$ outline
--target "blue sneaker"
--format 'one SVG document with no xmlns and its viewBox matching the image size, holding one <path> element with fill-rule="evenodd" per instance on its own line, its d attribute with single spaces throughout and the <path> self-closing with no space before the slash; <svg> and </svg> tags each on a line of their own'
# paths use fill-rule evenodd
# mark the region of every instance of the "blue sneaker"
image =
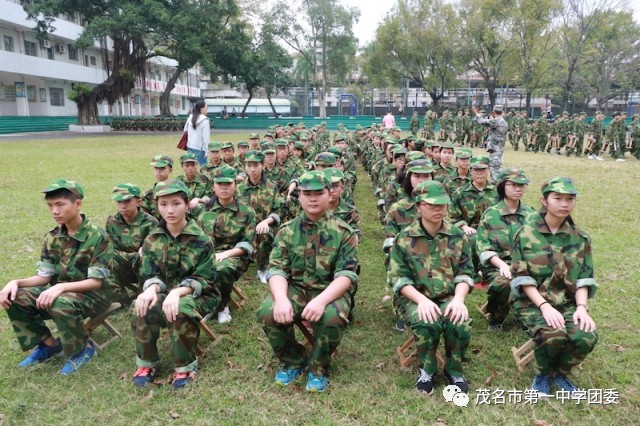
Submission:
<svg viewBox="0 0 640 426">
<path fill-rule="evenodd" d="M 82 367 L 87 364 L 96 353 L 96 349 L 92 346 L 89 346 L 77 354 L 71 356 L 65 363 L 60 371 L 61 375 L 69 375 L 75 372 Z"/>
<path fill-rule="evenodd" d="M 539 397 L 549 397 L 553 396 L 551 393 L 551 379 L 549 375 L 538 374 L 534 376 L 533 382 L 531 386 L 531 390 L 536 391 Z"/>
<path fill-rule="evenodd" d="M 303 371 L 302 366 L 297 368 L 284 368 L 277 372 L 275 376 L 275 383 L 283 386 L 287 386 L 297 378 Z"/>
<path fill-rule="evenodd" d="M 185 388 L 189 384 L 194 380 L 197 372 L 193 370 L 188 372 L 180 372 L 182 373 L 174 372 L 173 374 L 171 386 L 173 390 L 177 390 Z"/>
<path fill-rule="evenodd" d="M 42 342 L 37 345 L 27 357 L 18 364 L 18 367 L 22 368 L 43 362 L 61 353 L 63 350 L 59 339 L 57 339 L 57 346 L 48 346 Z"/>
<path fill-rule="evenodd" d="M 567 392 L 572 393 L 578 389 L 575 386 L 565 375 L 557 374 L 553 379 L 554 382 L 556 386 L 562 390 Z"/>
<path fill-rule="evenodd" d="M 316 375 L 310 372 L 308 374 L 308 378 L 306 386 L 306 390 L 310 392 L 324 392 L 327 387 L 329 383 L 327 377 Z"/>
</svg>

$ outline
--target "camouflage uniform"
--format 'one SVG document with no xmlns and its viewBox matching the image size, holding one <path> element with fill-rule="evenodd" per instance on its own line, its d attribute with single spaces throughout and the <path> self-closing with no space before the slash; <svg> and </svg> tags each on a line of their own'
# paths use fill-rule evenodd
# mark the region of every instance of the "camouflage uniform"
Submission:
<svg viewBox="0 0 640 426">
<path fill-rule="evenodd" d="M 209 178 L 203 173 L 197 173 L 194 179 L 189 180 L 186 176 L 182 175 L 178 176 L 177 179 L 183 182 L 191 192 L 192 198 L 198 198 L 203 199 L 207 201 L 211 198 L 212 190 L 212 184 Z M 207 167 L 209 165 L 205 165 L 203 168 Z"/>
<path fill-rule="evenodd" d="M 487 149 L 489 153 L 490 167 L 492 180 L 496 181 L 498 173 L 502 167 L 502 157 L 505 145 L 506 138 L 506 134 L 508 130 L 508 126 L 501 114 L 494 118 L 482 118 L 479 114 L 476 117 L 476 122 L 487 126 L 489 131 L 487 142 Z M 495 105 L 494 111 L 502 112 L 502 107 L 499 105 Z"/>
<path fill-rule="evenodd" d="M 412 116 L 410 123 L 409 130 L 412 135 L 416 136 L 418 131 L 420 127 L 418 115 L 417 111 L 415 111 Z"/>
<path fill-rule="evenodd" d="M 446 358 L 445 370 L 453 376 L 462 376 L 462 364 L 470 341 L 471 319 L 457 325 L 442 315 L 434 324 L 418 320 L 417 305 L 401 294 L 401 289 L 406 286 L 412 286 L 440 307 L 443 312 L 453 297 L 456 285 L 461 284 L 473 288 L 471 253 L 470 243 L 463 231 L 443 221 L 439 232 L 434 236 L 428 235 L 422 226 L 420 216 L 415 221 L 398 234 L 392 247 L 389 277 L 395 296 L 394 305 L 404 322 L 409 325 L 415 335 L 418 358 L 427 374 L 435 374 L 437 369 L 436 354 L 441 334 L 444 335 Z M 446 195 L 446 191 L 440 182 L 427 181 L 419 184 L 414 191 L 417 203 L 423 199 L 420 188 L 425 186 L 440 185 L 442 194 Z"/>
<path fill-rule="evenodd" d="M 274 298 L 269 294 L 256 314 L 276 355 L 282 363 L 291 368 L 308 366 L 311 373 L 327 377 L 331 363 L 331 355 L 340 343 L 352 308 L 358 280 L 357 237 L 351 227 L 328 212 L 316 222 L 311 221 L 304 212 L 294 219 L 282 225 L 275 239 L 267 277 L 281 276 L 287 279 L 289 285 L 287 292 L 294 311 L 294 317 L 298 319 L 307 303 L 324 291 L 333 280 L 339 277 L 347 277 L 351 282 L 351 288 L 325 308 L 325 312 L 320 321 L 313 323 L 314 344 L 307 358 L 303 346 L 295 340 L 293 324 L 278 324 L 273 319 Z M 330 187 L 329 180 L 317 171 L 302 174 L 300 184 L 301 189 L 314 189 L 306 185 L 306 181 L 323 179 L 325 187 Z"/>
</svg>

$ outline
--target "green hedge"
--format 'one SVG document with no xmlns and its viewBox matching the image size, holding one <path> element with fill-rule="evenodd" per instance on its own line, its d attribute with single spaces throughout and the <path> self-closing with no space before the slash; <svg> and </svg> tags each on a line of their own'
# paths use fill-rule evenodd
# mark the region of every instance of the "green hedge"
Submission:
<svg viewBox="0 0 640 426">
<path fill-rule="evenodd" d="M 117 131 L 179 131 L 183 129 L 184 125 L 184 119 L 177 117 L 113 117 L 111 121 L 112 130 Z"/>
</svg>

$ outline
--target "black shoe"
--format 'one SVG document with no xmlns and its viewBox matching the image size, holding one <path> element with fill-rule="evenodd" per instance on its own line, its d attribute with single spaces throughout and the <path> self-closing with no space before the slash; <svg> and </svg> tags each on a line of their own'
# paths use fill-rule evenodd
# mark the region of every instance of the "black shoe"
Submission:
<svg viewBox="0 0 640 426">
<path fill-rule="evenodd" d="M 419 376 L 415 384 L 417 391 L 428 394 L 429 395 L 433 394 L 434 390 L 435 380 L 435 374 L 431 375 L 426 373 L 426 371 L 421 368 L 419 374 Z"/>
<path fill-rule="evenodd" d="M 395 329 L 400 332 L 404 332 L 406 331 L 406 327 L 404 321 L 400 319 L 399 319 L 395 322 L 394 327 Z"/>
<path fill-rule="evenodd" d="M 444 374 L 450 385 L 454 385 L 459 387 L 462 393 L 468 393 L 469 389 L 468 383 L 464 377 L 465 376 L 457 376 L 459 377 L 452 376 L 445 370 L 444 369 Z"/>
<path fill-rule="evenodd" d="M 502 330 L 502 322 L 501 322 L 497 320 L 490 320 L 489 323 L 488 327 L 488 331 L 492 333 L 499 332 Z"/>
</svg>

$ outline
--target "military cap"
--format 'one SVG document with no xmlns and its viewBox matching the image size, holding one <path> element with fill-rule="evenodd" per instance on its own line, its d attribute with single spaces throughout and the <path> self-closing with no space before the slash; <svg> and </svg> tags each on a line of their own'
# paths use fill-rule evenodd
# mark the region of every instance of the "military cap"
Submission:
<svg viewBox="0 0 640 426">
<path fill-rule="evenodd" d="M 275 144 L 271 142 L 265 142 L 263 145 L 261 142 L 261 148 L 263 153 L 268 154 L 275 154 L 276 150 L 275 149 Z"/>
<path fill-rule="evenodd" d="M 493 107 L 493 111 L 496 112 L 503 112 L 503 105 L 499 104 L 497 104 Z"/>
<path fill-rule="evenodd" d="M 62 189 L 66 189 L 80 199 L 83 199 L 85 195 L 84 190 L 78 182 L 62 178 L 54 181 L 49 184 L 45 189 L 40 192 L 44 193 L 48 193 L 56 191 Z"/>
<path fill-rule="evenodd" d="M 343 153 L 341 149 L 335 146 L 334 146 L 327 148 L 327 152 L 329 152 L 335 155 L 337 159 L 343 156 Z"/>
<path fill-rule="evenodd" d="M 423 201 L 429 204 L 440 205 L 449 204 L 451 200 L 443 184 L 437 181 L 431 180 L 420 182 L 413 190 L 412 195 L 415 202 L 418 203 Z"/>
<path fill-rule="evenodd" d="M 342 140 L 346 140 L 345 134 L 339 133 L 334 137 L 334 142 L 336 142 Z"/>
<path fill-rule="evenodd" d="M 208 150 L 213 152 L 220 151 L 221 149 L 221 143 L 217 141 L 210 141 L 208 145 Z"/>
<path fill-rule="evenodd" d="M 222 143 L 221 148 L 223 149 L 227 149 L 229 148 L 234 149 L 233 143 L 230 141 L 226 141 Z"/>
<path fill-rule="evenodd" d="M 355 128 L 357 129 L 355 130 L 362 130 L 362 126 L 360 124 L 356 124 Z"/>
<path fill-rule="evenodd" d="M 245 158 L 245 162 L 258 162 L 262 163 L 264 160 L 265 156 L 264 152 L 255 150 L 251 150 L 246 153 Z"/>
<path fill-rule="evenodd" d="M 638 114 L 634 114 L 632 117 L 632 119 L 640 118 L 640 115 Z"/>
<path fill-rule="evenodd" d="M 322 170 L 322 171 L 332 184 L 335 183 L 345 180 L 345 178 L 344 173 L 340 170 L 336 168 L 332 167 Z"/>
<path fill-rule="evenodd" d="M 394 157 L 407 154 L 407 149 L 402 146 L 397 146 L 392 149 L 392 153 Z"/>
<path fill-rule="evenodd" d="M 115 201 L 125 201 L 135 197 L 136 198 L 141 198 L 141 189 L 137 186 L 133 184 L 129 183 L 121 183 L 113 187 L 113 194 L 112 199 Z"/>
<path fill-rule="evenodd" d="M 279 127 L 277 126 L 268 126 L 268 128 L 267 128 L 269 132 L 275 132 L 276 127 Z"/>
<path fill-rule="evenodd" d="M 331 187 L 331 182 L 323 172 L 324 171 L 314 171 L 316 170 L 306 172 L 301 175 L 298 180 L 298 190 L 320 190 Z"/>
<path fill-rule="evenodd" d="M 258 133 L 250 133 L 249 138 L 250 139 L 258 139 L 260 138 Z"/>
<path fill-rule="evenodd" d="M 275 145 L 279 147 L 280 146 L 288 146 L 288 141 L 284 139 L 280 138 L 275 140 Z"/>
<path fill-rule="evenodd" d="M 401 131 L 401 129 L 397 126 L 395 126 L 390 130 L 395 131 Z"/>
<path fill-rule="evenodd" d="M 563 111 L 562 115 L 564 116 L 565 115 L 569 116 L 570 115 L 568 111 Z"/>
<path fill-rule="evenodd" d="M 424 147 L 427 148 L 432 148 L 434 145 L 435 141 L 431 140 L 426 140 L 424 143 Z"/>
<path fill-rule="evenodd" d="M 311 139 L 310 135 L 306 132 L 300 132 L 299 137 L 300 140 L 307 140 Z"/>
<path fill-rule="evenodd" d="M 198 160 L 197 157 L 195 153 L 184 153 L 180 158 L 181 165 L 182 164 L 186 162 L 196 162 L 197 164 Z"/>
<path fill-rule="evenodd" d="M 432 144 L 432 147 L 436 147 L 440 148 L 442 146 L 442 142 L 441 142 L 438 140 L 434 140 Z"/>
<path fill-rule="evenodd" d="M 419 160 L 414 160 L 410 162 L 405 166 L 406 172 L 417 173 L 433 173 L 434 171 L 433 165 L 429 159 L 417 159 Z"/>
<path fill-rule="evenodd" d="M 174 194 L 179 192 L 183 192 L 189 199 L 191 196 L 191 192 L 183 182 L 179 180 L 166 180 L 157 184 L 155 188 L 154 198 L 156 199 L 163 196 Z"/>
<path fill-rule="evenodd" d="M 577 195 L 578 193 L 572 179 L 568 177 L 554 177 L 542 183 L 541 190 L 543 195 L 544 195 L 550 192 L 554 192 L 562 194 L 568 194 Z"/>
<path fill-rule="evenodd" d="M 598 110 L 596 111 L 595 111 L 594 115 L 601 115 L 602 113 L 602 111 Z"/>
<path fill-rule="evenodd" d="M 223 166 L 216 168 L 214 172 L 213 179 L 213 183 L 230 183 L 235 181 L 237 174 L 237 170 L 233 167 L 227 165 L 223 165 Z"/>
<path fill-rule="evenodd" d="M 618 111 L 614 111 L 612 114 L 613 117 L 621 115 L 622 114 Z"/>
<path fill-rule="evenodd" d="M 470 166 L 473 169 L 477 169 L 486 168 L 490 167 L 490 164 L 489 157 L 484 155 L 480 155 L 478 156 L 472 157 L 471 161 Z"/>
<path fill-rule="evenodd" d="M 407 161 L 412 161 L 426 158 L 426 156 L 423 152 L 419 151 L 408 151 L 406 155 Z"/>
<path fill-rule="evenodd" d="M 306 127 L 305 123 L 301 121 L 301 122 L 298 123 L 298 127 L 301 128 L 306 128 Z"/>
<path fill-rule="evenodd" d="M 515 168 L 507 168 L 501 170 L 498 174 L 496 181 L 496 185 L 507 181 L 511 181 L 517 184 L 521 184 L 525 185 L 529 183 L 529 180 L 525 174 L 524 170 Z"/>
<path fill-rule="evenodd" d="M 441 147 L 441 149 L 450 149 L 454 150 L 455 149 L 453 143 L 451 142 L 445 142 L 440 145 Z"/>
<path fill-rule="evenodd" d="M 293 122 L 289 122 L 288 121 L 287 126 L 292 127 L 294 126 L 294 123 Z"/>
<path fill-rule="evenodd" d="M 265 133 L 264 137 L 267 138 L 265 137 L 269 137 L 273 139 L 274 136 L 273 135 L 271 132 L 266 132 L 268 133 Z"/>
<path fill-rule="evenodd" d="M 394 145 L 399 143 L 400 142 L 396 139 L 392 137 L 387 137 L 383 140 L 388 144 L 390 144 Z"/>
<path fill-rule="evenodd" d="M 298 149 L 304 151 L 305 148 L 303 143 L 298 141 L 297 140 L 294 144 L 294 149 Z"/>
<path fill-rule="evenodd" d="M 249 147 L 249 143 L 246 141 L 241 141 L 239 142 L 238 142 L 237 146 L 240 147 Z"/>
<path fill-rule="evenodd" d="M 419 151 L 423 146 L 424 148 L 425 144 L 426 140 L 422 138 L 415 138 L 414 141 L 414 145 Z"/>
<path fill-rule="evenodd" d="M 173 165 L 173 160 L 170 156 L 162 154 L 161 154 L 154 156 L 150 164 L 151 165 L 155 167 L 159 167 L 160 168 L 168 166 L 172 167 Z"/>
<path fill-rule="evenodd" d="M 580 112 L 579 116 L 587 116 L 587 113 L 585 111 L 581 111 L 583 112 Z"/>
<path fill-rule="evenodd" d="M 472 157 L 474 155 L 473 154 L 471 150 L 467 148 L 460 148 L 455 154 L 457 159 L 468 159 Z"/>
<path fill-rule="evenodd" d="M 322 121 L 320 124 L 320 126 L 325 127 L 326 127 L 327 124 L 326 121 Z"/>
<path fill-rule="evenodd" d="M 322 152 L 318 154 L 317 154 L 315 158 L 315 163 L 317 164 L 321 164 L 327 166 L 331 166 L 335 165 L 336 161 L 336 159 L 335 155 L 329 152 Z"/>
</svg>

